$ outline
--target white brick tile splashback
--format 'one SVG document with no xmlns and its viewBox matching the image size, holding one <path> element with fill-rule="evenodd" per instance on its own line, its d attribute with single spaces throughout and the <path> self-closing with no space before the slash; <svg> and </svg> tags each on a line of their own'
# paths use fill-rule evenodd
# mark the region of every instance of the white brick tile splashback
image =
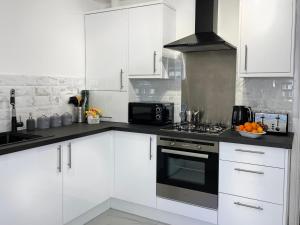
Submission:
<svg viewBox="0 0 300 225">
<path fill-rule="evenodd" d="M 294 79 L 284 78 L 237 78 L 236 89 L 236 105 L 244 105 L 251 106 L 254 111 L 275 112 L 279 112 L 288 113 L 290 118 L 289 123 L 289 130 L 292 131 L 293 129 L 293 116 L 294 93 Z"/>
<path fill-rule="evenodd" d="M 80 93 L 81 90 L 84 89 L 84 78 L 73 77 L 69 76 L 68 77 L 60 76 L 38 76 L 16 75 L 0 75 L 0 132 L 10 131 L 10 121 L 11 113 L 9 101 L 10 89 L 14 88 L 16 91 L 16 101 L 17 117 L 21 116 L 23 122 L 25 122 L 29 115 L 29 113 L 32 113 L 34 118 L 44 115 L 50 116 L 55 113 L 62 114 L 68 112 L 72 113 L 72 106 L 68 105 L 68 101 L 69 97 Z"/>
</svg>

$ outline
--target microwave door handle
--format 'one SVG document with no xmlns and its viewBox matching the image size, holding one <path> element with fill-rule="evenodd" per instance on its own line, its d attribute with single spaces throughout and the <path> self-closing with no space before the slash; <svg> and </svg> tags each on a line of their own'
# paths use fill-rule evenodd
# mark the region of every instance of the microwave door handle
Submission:
<svg viewBox="0 0 300 225">
<path fill-rule="evenodd" d="M 175 155 L 179 155 L 193 157 L 205 159 L 208 159 L 209 157 L 209 155 L 205 154 L 194 153 L 190 152 L 186 152 L 173 150 L 167 149 L 164 149 L 160 150 L 164 153 L 166 153 Z"/>
</svg>

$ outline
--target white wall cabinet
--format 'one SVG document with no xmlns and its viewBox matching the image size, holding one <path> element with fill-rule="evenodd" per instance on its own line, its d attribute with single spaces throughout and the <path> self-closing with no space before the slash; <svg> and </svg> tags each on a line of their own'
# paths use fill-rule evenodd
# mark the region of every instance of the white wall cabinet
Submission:
<svg viewBox="0 0 300 225">
<path fill-rule="evenodd" d="M 240 33 L 239 60 L 239 68 L 240 76 L 245 77 L 284 77 L 293 76 L 294 34 L 295 12 L 295 0 L 265 0 L 257 1 L 241 0 Z"/>
<path fill-rule="evenodd" d="M 151 135 L 123 132 L 115 132 L 114 140 L 115 161 L 114 163 L 115 167 L 114 190 L 113 197 L 130 202 L 151 207 L 156 208 L 156 136 Z"/>
<path fill-rule="evenodd" d="M 176 14 L 175 10 L 163 2 L 148 3 L 131 6 L 127 6 L 94 12 L 85 15 L 86 56 L 86 80 L 87 88 L 91 90 L 127 91 L 127 80 L 128 76 L 131 78 L 168 78 L 169 70 L 174 70 L 174 52 L 163 48 L 163 45 L 176 40 Z"/>
<path fill-rule="evenodd" d="M 86 85 L 88 90 L 123 91 L 127 90 L 128 57 L 128 10 L 116 10 L 114 11 L 109 11 L 95 14 L 85 15 L 85 26 L 86 48 Z"/>
<path fill-rule="evenodd" d="M 59 153 L 57 149 L 58 145 L 52 145 L 0 156 L 0 177 L 1 181 L 0 190 L 0 223 L 4 225 L 62 225 L 62 175 L 58 170 L 58 157 Z"/>
<path fill-rule="evenodd" d="M 110 198 L 113 179 L 113 156 L 112 145 L 113 141 L 111 132 L 108 132 L 77 139 L 67 142 L 64 146 L 63 186 L 63 198 L 64 224 L 69 222 Z"/>
<path fill-rule="evenodd" d="M 176 25 L 175 23 L 176 19 L 175 10 L 172 9 L 164 4 L 156 4 L 154 5 L 139 7 L 129 9 L 129 78 L 141 78 L 145 77 L 150 78 L 164 78 L 168 77 L 168 58 L 171 58 L 171 50 L 163 49 L 163 45 L 175 40 L 176 34 Z"/>
</svg>

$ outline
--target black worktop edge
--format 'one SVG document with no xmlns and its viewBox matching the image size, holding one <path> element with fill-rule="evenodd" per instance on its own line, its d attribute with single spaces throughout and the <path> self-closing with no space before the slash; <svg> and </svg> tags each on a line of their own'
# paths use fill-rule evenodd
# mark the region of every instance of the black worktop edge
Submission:
<svg viewBox="0 0 300 225">
<path fill-rule="evenodd" d="M 162 136 L 170 136 L 176 138 L 181 138 L 198 139 L 210 141 L 225 142 L 241 144 L 254 145 L 277 148 L 292 149 L 293 139 L 293 133 L 290 133 L 286 136 L 279 136 L 267 135 L 260 139 L 251 139 L 242 137 L 234 131 L 225 131 L 222 135 L 218 136 L 203 135 L 197 134 L 180 133 L 161 130 L 160 127 L 154 126 L 132 125 L 124 123 L 104 122 L 99 125 L 90 125 L 76 124 L 66 127 L 44 130 L 38 130 L 31 133 L 34 134 L 46 136 L 40 139 L 26 142 L 13 144 L 0 147 L 0 155 L 12 153 L 25 150 L 67 141 L 74 139 L 109 131 L 120 131 L 140 133 L 150 134 Z"/>
</svg>

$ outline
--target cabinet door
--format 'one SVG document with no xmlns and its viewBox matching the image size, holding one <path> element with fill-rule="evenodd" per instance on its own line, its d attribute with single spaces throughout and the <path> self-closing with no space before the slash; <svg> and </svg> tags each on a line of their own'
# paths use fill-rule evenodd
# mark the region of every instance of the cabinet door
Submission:
<svg viewBox="0 0 300 225">
<path fill-rule="evenodd" d="M 91 90 L 112 90 L 123 91 L 127 89 L 127 79 L 126 81 L 128 62 L 128 10 L 116 10 L 118 11 L 113 11 L 87 15 L 85 17 L 86 48 L 86 80 L 87 88 Z"/>
<path fill-rule="evenodd" d="M 152 207 L 156 207 L 156 137 L 151 135 L 121 132 L 115 132 L 115 172 L 114 193 L 114 197 L 122 200 Z"/>
<path fill-rule="evenodd" d="M 64 182 L 63 187 L 64 193 L 63 197 L 64 215 L 64 223 L 67 223 L 110 198 L 111 187 L 112 181 L 113 167 L 112 163 L 113 159 L 112 138 L 112 134 L 109 132 L 73 140 L 65 145 L 64 152 Z"/>
<path fill-rule="evenodd" d="M 163 36 L 162 29 L 163 31 L 163 7 L 161 4 L 148 6 L 133 8 L 129 10 L 129 76 L 147 76 L 160 75 L 162 71 L 162 58 Z"/>
<path fill-rule="evenodd" d="M 57 145 L 51 145 L 24 151 L 1 156 L 0 159 L 0 177 L 1 181 L 0 190 L 0 224 L 7 225 L 62 225 L 62 176 L 58 169 L 58 154 Z"/>
<path fill-rule="evenodd" d="M 274 73 L 269 76 L 275 76 L 278 74 L 291 73 L 292 67 L 292 55 L 293 32 L 293 19 L 294 15 L 293 10 L 293 0 L 263 0 L 259 1 L 243 0 L 241 2 L 241 25 L 240 66 L 240 72 L 250 76 L 253 74 Z"/>
</svg>

